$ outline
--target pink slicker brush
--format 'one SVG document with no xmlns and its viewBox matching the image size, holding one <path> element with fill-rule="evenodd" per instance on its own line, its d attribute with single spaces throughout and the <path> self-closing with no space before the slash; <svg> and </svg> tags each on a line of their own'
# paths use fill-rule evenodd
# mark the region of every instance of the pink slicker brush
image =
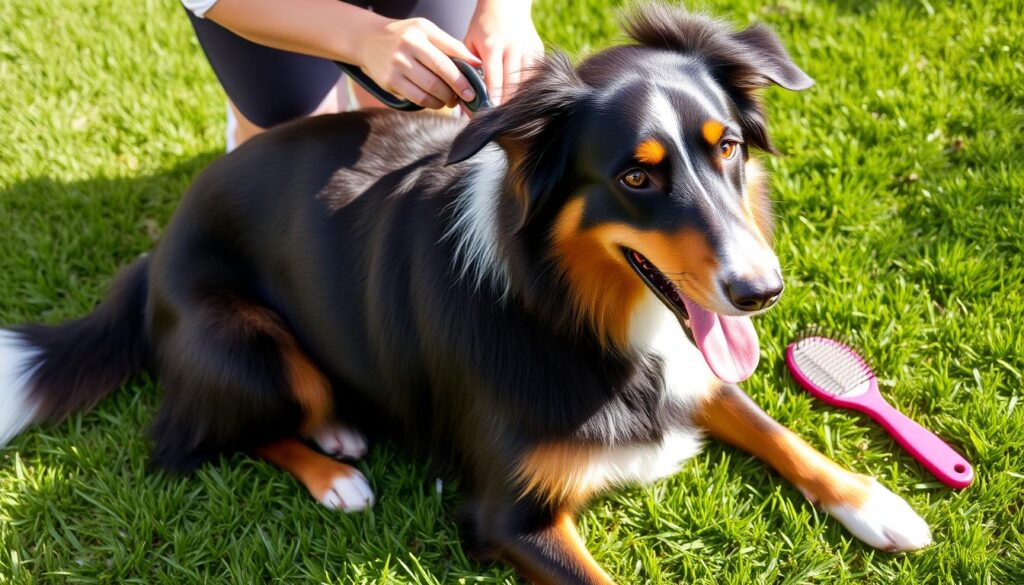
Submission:
<svg viewBox="0 0 1024 585">
<path fill-rule="evenodd" d="M 866 413 L 883 426 L 898 442 L 943 483 L 955 489 L 961 489 L 970 485 L 974 478 L 974 472 L 970 463 L 938 437 L 891 406 L 879 393 L 876 376 L 864 359 L 845 343 L 818 335 L 811 335 L 788 345 L 786 353 L 786 362 L 792 374 L 799 384 L 813 395 L 834 406 L 853 409 Z"/>
</svg>

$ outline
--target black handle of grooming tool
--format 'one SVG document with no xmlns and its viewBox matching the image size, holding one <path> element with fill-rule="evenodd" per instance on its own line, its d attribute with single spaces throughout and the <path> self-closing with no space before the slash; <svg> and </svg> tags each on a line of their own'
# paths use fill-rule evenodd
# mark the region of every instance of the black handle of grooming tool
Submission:
<svg viewBox="0 0 1024 585">
<path fill-rule="evenodd" d="M 482 70 L 473 67 L 463 59 L 453 58 L 452 60 L 460 71 L 468 80 L 475 94 L 474 99 L 468 102 L 463 101 L 467 109 L 473 113 L 492 107 L 484 82 Z"/>
<path fill-rule="evenodd" d="M 357 66 L 337 61 L 335 63 L 374 97 L 389 107 L 401 111 L 418 111 L 425 108 L 410 101 L 399 98 L 383 89 Z M 476 95 L 472 101 L 463 103 L 472 113 L 492 106 L 487 94 L 481 71 L 476 69 L 463 60 L 456 58 L 451 59 L 460 71 L 468 80 Z"/>
</svg>

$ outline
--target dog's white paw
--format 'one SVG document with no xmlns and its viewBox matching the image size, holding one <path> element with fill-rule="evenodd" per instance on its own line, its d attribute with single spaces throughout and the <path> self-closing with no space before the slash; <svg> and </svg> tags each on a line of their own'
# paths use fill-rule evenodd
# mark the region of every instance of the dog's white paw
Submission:
<svg viewBox="0 0 1024 585">
<path fill-rule="evenodd" d="M 854 536 L 875 548 L 891 552 L 906 552 L 923 548 L 932 542 L 930 530 L 927 524 L 910 506 L 906 501 L 872 479 L 868 488 L 867 497 L 859 507 L 846 504 L 826 507 L 827 512 L 842 523 Z"/>
<path fill-rule="evenodd" d="M 363 434 L 353 429 L 337 424 L 331 424 L 317 431 L 312 437 L 322 451 L 335 457 L 350 459 L 359 459 L 367 453 L 367 440 Z"/>
<path fill-rule="evenodd" d="M 343 511 L 347 513 L 357 512 L 372 507 L 374 503 L 374 495 L 365 476 L 356 469 L 352 468 L 345 473 L 336 475 L 330 482 L 326 490 L 317 498 L 321 504 L 330 509 Z"/>
</svg>

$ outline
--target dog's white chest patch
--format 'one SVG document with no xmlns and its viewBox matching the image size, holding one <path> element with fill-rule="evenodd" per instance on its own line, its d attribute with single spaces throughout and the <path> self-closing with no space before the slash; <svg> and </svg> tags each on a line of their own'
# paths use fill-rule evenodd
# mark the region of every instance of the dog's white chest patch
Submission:
<svg viewBox="0 0 1024 585">
<path fill-rule="evenodd" d="M 660 443 L 626 447 L 619 447 L 603 449 L 590 458 L 587 470 L 588 482 L 597 491 L 616 485 L 632 483 L 649 483 L 677 473 L 683 462 L 698 453 L 701 447 L 701 435 L 696 429 L 680 428 L 666 434 Z"/>
<path fill-rule="evenodd" d="M 649 483 L 676 473 L 684 461 L 700 451 L 703 433 L 687 420 L 686 412 L 696 406 L 719 383 L 701 355 L 683 331 L 674 315 L 652 293 L 648 293 L 634 312 L 630 325 L 630 338 L 635 348 L 662 361 L 664 381 L 663 407 L 679 412 L 681 420 L 658 440 L 648 443 L 601 447 L 561 444 L 549 445 L 539 448 L 524 459 L 520 472 L 528 491 L 535 490 L 554 497 L 586 497 L 617 485 L 633 483 Z M 602 421 L 612 440 L 616 440 L 615 419 L 610 417 Z"/>
<path fill-rule="evenodd" d="M 681 427 L 663 436 L 658 443 L 613 447 L 598 447 L 573 444 L 555 444 L 539 447 L 526 456 L 517 472 L 527 491 L 552 500 L 584 501 L 593 495 L 618 485 L 634 483 L 648 483 L 675 473 L 682 462 L 700 450 L 700 435 L 694 428 Z"/>
<path fill-rule="evenodd" d="M 643 300 L 636 307 L 630 320 L 630 341 L 634 348 L 659 358 L 663 362 L 666 397 L 680 402 L 685 406 L 694 406 L 720 383 L 697 348 L 686 335 L 674 314 L 649 291 L 645 291 Z"/>
<path fill-rule="evenodd" d="M 650 292 L 646 291 L 645 296 L 634 312 L 630 324 L 630 339 L 635 347 L 662 360 L 665 389 L 664 400 L 671 400 L 684 409 L 691 408 L 712 391 L 718 382 L 700 353 L 686 335 L 674 315 Z M 701 431 L 680 420 L 679 426 L 665 435 L 660 443 L 604 449 L 598 456 L 591 459 L 591 473 L 595 480 L 602 477 L 607 484 L 627 482 L 649 482 L 674 474 L 685 460 L 699 452 L 701 445 Z"/>
</svg>

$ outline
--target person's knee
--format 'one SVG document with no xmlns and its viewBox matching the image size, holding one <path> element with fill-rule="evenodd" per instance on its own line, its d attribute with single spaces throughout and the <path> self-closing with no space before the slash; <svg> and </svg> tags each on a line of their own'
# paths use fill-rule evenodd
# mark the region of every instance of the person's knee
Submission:
<svg viewBox="0 0 1024 585">
<path fill-rule="evenodd" d="M 261 96 L 258 103 L 244 104 L 235 103 L 239 112 L 251 123 L 261 129 L 268 129 L 281 124 L 311 115 L 316 111 L 322 100 L 318 99 L 311 99 L 308 94 L 300 92 L 292 92 L 282 89 L 269 94 Z"/>
</svg>

